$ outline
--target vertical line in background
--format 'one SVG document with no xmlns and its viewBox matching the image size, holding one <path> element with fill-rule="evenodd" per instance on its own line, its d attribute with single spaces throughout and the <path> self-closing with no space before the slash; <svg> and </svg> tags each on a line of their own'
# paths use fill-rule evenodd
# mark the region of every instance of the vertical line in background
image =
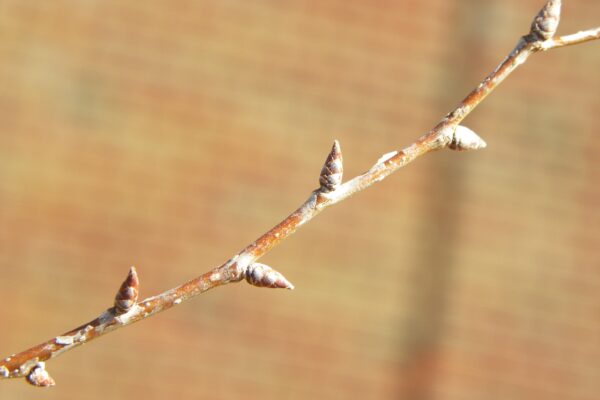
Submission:
<svg viewBox="0 0 600 400">
<path fill-rule="evenodd" d="M 455 269 L 455 242 L 460 221 L 457 216 L 459 205 L 463 204 L 465 164 L 453 154 L 436 154 L 420 167 L 430 169 L 422 174 L 430 180 L 423 194 L 422 208 L 416 211 L 421 214 L 419 231 L 415 233 L 418 238 L 414 265 L 410 275 L 407 317 L 401 330 L 400 352 L 402 383 L 399 388 L 400 397 L 413 400 L 427 400 L 435 398 L 433 390 L 436 377 L 436 366 L 440 356 L 440 346 L 444 338 L 443 322 L 449 294 L 452 289 L 452 276 Z M 456 1 L 454 13 L 446 22 L 448 30 L 445 40 L 449 47 L 440 59 L 431 61 L 446 65 L 438 79 L 438 98 L 444 103 L 442 108 L 450 109 L 461 95 L 466 94 L 482 77 L 477 76 L 480 72 L 478 57 L 489 41 L 486 32 L 491 32 L 490 23 L 493 19 L 494 2 L 483 2 L 476 0 Z"/>
</svg>

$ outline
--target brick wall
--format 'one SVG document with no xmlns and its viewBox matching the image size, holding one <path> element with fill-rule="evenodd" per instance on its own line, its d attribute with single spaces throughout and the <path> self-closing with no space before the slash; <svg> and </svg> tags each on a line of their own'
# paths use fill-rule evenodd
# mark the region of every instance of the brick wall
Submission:
<svg viewBox="0 0 600 400">
<path fill-rule="evenodd" d="M 539 8 L 542 0 L 312 1 L 220 1 L 141 2 L 3 1 L 0 5 L 0 295 L 0 355 L 8 355 L 85 322 L 108 307 L 130 264 L 138 266 L 143 297 L 165 290 L 218 265 L 293 210 L 316 185 L 321 166 L 334 137 L 342 141 L 347 177 L 365 171 L 381 154 L 407 144 L 426 131 L 506 55 Z M 485 138 L 490 147 L 478 153 L 439 152 L 423 158 L 373 188 L 325 212 L 263 259 L 284 273 L 298 287 L 294 292 L 262 290 L 241 284 L 215 290 L 169 312 L 115 333 L 48 363 L 58 386 L 43 394 L 52 399 L 145 398 L 276 399 L 596 399 L 600 388 L 600 253 L 600 174 L 598 128 L 600 121 L 600 41 L 536 56 L 517 72 L 465 122 Z M 600 25 L 600 3 L 594 0 L 566 1 L 561 33 Z M 41 393 L 17 380 L 0 383 L 0 398 L 36 399 Z"/>
</svg>

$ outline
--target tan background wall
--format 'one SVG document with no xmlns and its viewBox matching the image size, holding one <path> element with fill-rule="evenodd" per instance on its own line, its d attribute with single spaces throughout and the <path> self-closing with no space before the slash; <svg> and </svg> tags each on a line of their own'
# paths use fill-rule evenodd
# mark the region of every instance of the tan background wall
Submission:
<svg viewBox="0 0 600 400">
<path fill-rule="evenodd" d="M 0 356 L 9 355 L 87 321 L 109 305 L 130 264 L 139 268 L 143 296 L 153 295 L 220 264 L 299 205 L 317 184 L 318 172 L 334 137 L 342 141 L 347 177 L 365 171 L 381 154 L 408 144 L 427 130 L 502 59 L 527 29 L 542 0 L 252 1 L 13 1 L 0 2 Z M 600 137 L 600 41 L 536 56 L 496 91 L 465 123 L 486 138 L 489 148 L 477 153 L 440 152 L 426 156 L 375 187 L 324 213 L 263 259 L 295 283 L 294 292 L 261 290 L 240 284 L 218 289 L 171 311 L 101 339 L 48 363 L 58 386 L 43 393 L 19 381 L 0 381 L 1 399 L 459 399 L 597 399 L 600 388 Z M 600 25 L 600 2 L 594 0 L 565 1 L 562 33 Z"/>
</svg>

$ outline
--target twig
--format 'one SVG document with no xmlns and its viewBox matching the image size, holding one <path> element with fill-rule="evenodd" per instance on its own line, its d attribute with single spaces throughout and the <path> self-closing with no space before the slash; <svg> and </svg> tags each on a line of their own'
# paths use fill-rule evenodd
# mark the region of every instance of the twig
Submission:
<svg viewBox="0 0 600 400">
<path fill-rule="evenodd" d="M 541 50 L 548 50 L 560 47 L 575 45 L 598 39 L 600 39 L 600 27 L 596 28 L 578 32 L 574 34 L 562 36 L 557 38 L 550 39 L 540 44 Z"/>
<path fill-rule="evenodd" d="M 554 38 L 560 15 L 561 0 L 549 0 L 534 19 L 529 33 L 520 38 L 516 46 L 491 74 L 486 77 L 456 108 L 442 119 L 433 129 L 406 148 L 385 154 L 366 172 L 342 184 L 343 163 L 340 146 L 336 140 L 323 168 L 319 179 L 320 185 L 299 208 L 274 227 L 222 265 L 173 289 L 137 302 L 139 280 L 133 267 L 117 293 L 114 307 L 106 310 L 95 319 L 74 329 L 20 353 L 12 355 L 0 361 L 0 378 L 12 378 L 25 377 L 29 383 L 39 387 L 54 386 L 54 381 L 46 371 L 44 362 L 107 333 L 126 326 L 168 309 L 210 289 L 246 279 L 248 283 L 261 287 L 293 289 L 293 285 L 280 273 L 265 265 L 255 262 L 261 257 L 325 209 L 376 183 L 417 158 L 431 151 L 446 148 L 457 150 L 479 149 L 486 146 L 485 142 L 471 130 L 458 124 L 510 74 L 536 52 L 577 44 L 600 38 L 600 27 L 571 35 Z"/>
</svg>

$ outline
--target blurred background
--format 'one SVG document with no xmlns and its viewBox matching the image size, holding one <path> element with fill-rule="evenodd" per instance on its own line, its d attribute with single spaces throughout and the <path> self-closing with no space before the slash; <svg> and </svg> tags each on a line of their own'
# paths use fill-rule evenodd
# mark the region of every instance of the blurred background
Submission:
<svg viewBox="0 0 600 400">
<path fill-rule="evenodd" d="M 543 4 L 543 0 L 253 1 L 5 1 L 0 2 L 0 357 L 8 356 L 88 321 L 108 307 L 131 264 L 139 269 L 142 297 L 157 294 L 219 265 L 291 212 L 318 186 L 319 171 L 334 138 L 341 140 L 347 178 L 365 171 L 384 153 L 407 146 L 433 126 L 509 52 Z M 296 286 L 295 292 L 260 289 L 242 283 L 213 290 L 170 311 L 106 336 L 47 364 L 58 385 L 43 392 L 17 380 L 0 382 L 1 399 L 176 399 L 597 399 L 600 391 L 600 139 L 600 41 L 537 55 L 505 82 L 464 123 L 486 138 L 488 149 L 471 153 L 439 152 L 425 156 L 374 187 L 324 212 L 261 260 L 284 273 Z M 600 2 L 594 0 L 565 1 L 561 34 L 600 25 Z"/>
</svg>

